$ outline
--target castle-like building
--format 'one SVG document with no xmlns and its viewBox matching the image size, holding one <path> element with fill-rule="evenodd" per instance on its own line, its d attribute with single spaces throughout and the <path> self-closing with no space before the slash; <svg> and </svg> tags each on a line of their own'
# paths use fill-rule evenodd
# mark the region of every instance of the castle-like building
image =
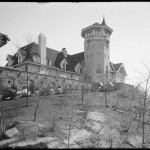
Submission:
<svg viewBox="0 0 150 150">
<path fill-rule="evenodd" d="M 46 47 L 46 38 L 42 32 L 38 38 L 38 44 L 34 43 L 34 42 L 29 44 L 22 47 L 13 55 L 7 55 L 7 62 L 6 67 L 15 68 L 20 69 L 25 71 L 27 62 L 28 62 L 28 68 L 29 72 L 33 72 L 39 74 L 44 74 L 68 79 L 81 81 L 94 83 L 93 82 L 109 83 L 108 82 L 116 83 L 114 82 L 124 83 L 127 75 L 124 65 L 121 63 L 113 64 L 115 63 L 110 62 L 110 35 L 112 34 L 113 30 L 109 27 L 107 25 L 104 18 L 101 24 L 95 23 L 92 25 L 85 28 L 81 30 L 81 35 L 84 39 L 84 52 L 79 53 L 72 55 L 68 55 L 66 48 L 64 48 L 60 51 L 56 50 Z"/>
</svg>

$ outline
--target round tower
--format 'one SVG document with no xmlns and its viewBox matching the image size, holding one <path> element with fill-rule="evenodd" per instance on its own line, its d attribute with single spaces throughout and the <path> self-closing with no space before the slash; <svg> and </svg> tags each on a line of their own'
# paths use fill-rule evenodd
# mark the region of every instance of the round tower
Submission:
<svg viewBox="0 0 150 150">
<path fill-rule="evenodd" d="M 106 75 L 107 77 L 107 81 L 110 73 L 109 72 L 109 48 L 110 42 L 109 38 L 111 34 L 113 31 L 111 28 L 106 25 L 105 18 L 103 18 L 103 20 L 101 24 L 97 23 L 94 23 L 94 24 L 83 29 L 82 28 L 81 35 L 84 39 L 84 51 L 85 69 L 85 73 L 90 76 L 91 76 L 91 81 L 94 82 L 106 82 Z"/>
</svg>

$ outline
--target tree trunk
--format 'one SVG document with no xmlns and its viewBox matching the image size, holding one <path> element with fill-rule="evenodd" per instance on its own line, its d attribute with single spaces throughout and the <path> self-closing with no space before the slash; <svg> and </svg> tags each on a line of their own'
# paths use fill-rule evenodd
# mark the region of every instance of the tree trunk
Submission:
<svg viewBox="0 0 150 150">
<path fill-rule="evenodd" d="M 2 133 L 3 136 L 5 133 L 5 123 L 4 110 L 4 105 L 2 99 L 0 97 L 1 107 L 2 105 L 1 116 L 2 116 L 1 119 L 2 117 L 1 121 L 1 125 L 2 129 L 1 127 Z"/>
<path fill-rule="evenodd" d="M 106 86 L 105 88 L 105 107 L 107 107 L 107 99 L 106 90 Z"/>
<path fill-rule="evenodd" d="M 38 103 L 37 103 L 34 115 L 34 120 L 32 121 L 36 121 L 37 112 L 38 108 Z"/>
<path fill-rule="evenodd" d="M 27 102 L 27 107 L 29 107 L 29 103 L 28 94 L 29 93 L 28 90 L 28 61 L 27 59 L 26 67 L 27 79 L 27 100 L 26 98 Z"/>
</svg>

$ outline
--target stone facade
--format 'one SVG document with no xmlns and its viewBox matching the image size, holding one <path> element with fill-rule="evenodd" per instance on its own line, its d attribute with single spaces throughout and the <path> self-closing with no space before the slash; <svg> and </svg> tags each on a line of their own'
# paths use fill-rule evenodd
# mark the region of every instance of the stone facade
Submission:
<svg viewBox="0 0 150 150">
<path fill-rule="evenodd" d="M 56 85 L 53 87 L 55 88 L 59 86 L 61 87 L 65 86 L 69 89 L 70 87 L 75 88 L 79 90 L 81 90 L 81 87 L 84 86 L 90 88 L 91 85 L 90 82 L 87 82 L 79 80 L 75 80 L 73 76 L 72 80 L 71 78 L 66 78 L 60 77 L 59 71 L 57 71 L 58 74 L 56 75 L 56 71 L 54 71 L 55 75 L 50 75 L 35 73 L 29 71 L 28 76 L 29 81 L 29 85 L 32 84 L 34 84 L 34 86 L 37 90 L 38 89 L 42 87 L 42 88 L 46 88 L 52 86 L 52 84 Z M 27 86 L 27 74 L 25 71 L 13 68 L 1 67 L 0 68 L 0 76 L 2 84 L 6 86 L 14 85 L 17 86 L 17 89 L 20 90 Z M 61 73 L 62 75 L 62 72 Z"/>
</svg>

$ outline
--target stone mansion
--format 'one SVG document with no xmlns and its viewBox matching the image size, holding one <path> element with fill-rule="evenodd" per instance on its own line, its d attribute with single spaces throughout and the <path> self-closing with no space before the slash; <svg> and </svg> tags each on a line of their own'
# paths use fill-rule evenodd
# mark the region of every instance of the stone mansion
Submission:
<svg viewBox="0 0 150 150">
<path fill-rule="evenodd" d="M 68 54 L 67 49 L 63 47 L 61 51 L 60 51 L 49 48 L 46 45 L 46 38 L 42 32 L 38 38 L 38 44 L 34 43 L 34 42 L 29 44 L 22 47 L 13 55 L 8 54 L 6 58 L 8 62 L 5 67 L 8 68 L 25 71 L 27 62 L 28 62 L 28 71 L 34 73 L 44 75 L 52 76 L 56 78 L 68 79 L 76 81 L 89 82 L 87 83 L 99 82 L 104 83 L 109 82 L 116 83 L 125 83 L 125 78 L 127 75 L 126 70 L 123 63 L 119 63 L 115 64 L 110 61 L 110 36 L 114 30 L 107 26 L 104 17 L 102 23 L 95 23 L 81 30 L 81 35 L 84 39 L 84 51 L 73 55 Z"/>
</svg>

